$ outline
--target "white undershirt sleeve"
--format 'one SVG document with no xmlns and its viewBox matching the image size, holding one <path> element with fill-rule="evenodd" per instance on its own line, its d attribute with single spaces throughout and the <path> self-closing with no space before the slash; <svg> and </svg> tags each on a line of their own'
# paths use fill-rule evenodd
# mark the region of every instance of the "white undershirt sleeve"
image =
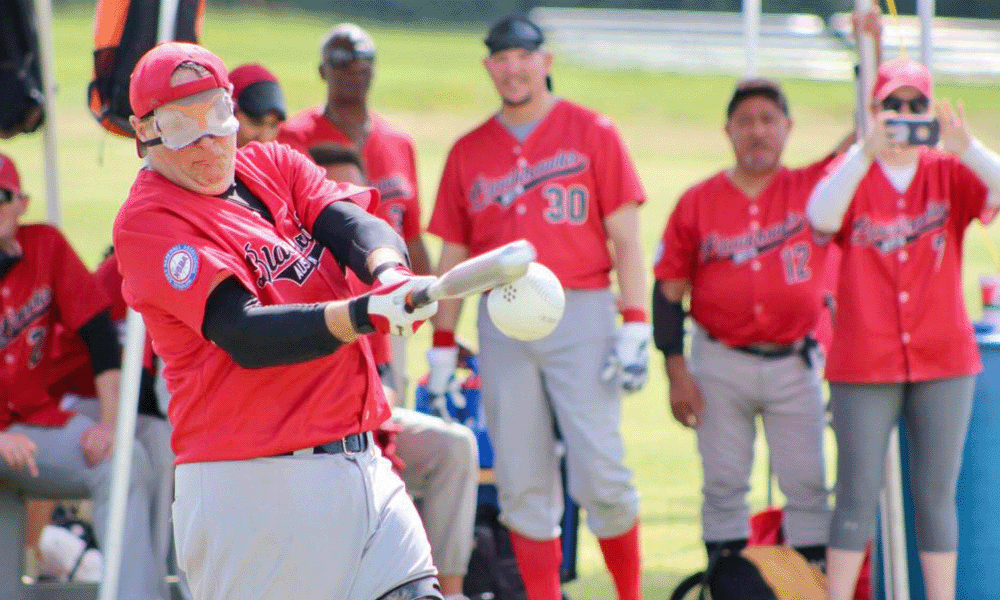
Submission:
<svg viewBox="0 0 1000 600">
<path fill-rule="evenodd" d="M 1000 155 L 988 148 L 977 139 L 973 138 L 967 148 L 959 156 L 960 160 L 981 178 L 989 190 L 987 201 L 988 205 L 995 208 L 1000 206 Z"/>
<path fill-rule="evenodd" d="M 872 158 L 866 155 L 860 143 L 855 143 L 847 151 L 841 164 L 817 184 L 810 196 L 807 206 L 807 215 L 813 227 L 818 230 L 827 233 L 837 232 L 841 227 L 844 216 L 860 182 L 872 164 Z"/>
</svg>

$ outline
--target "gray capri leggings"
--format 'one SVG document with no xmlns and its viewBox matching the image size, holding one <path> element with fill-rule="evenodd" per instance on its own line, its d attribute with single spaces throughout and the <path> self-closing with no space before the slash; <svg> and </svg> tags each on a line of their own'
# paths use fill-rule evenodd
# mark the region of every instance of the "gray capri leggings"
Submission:
<svg viewBox="0 0 1000 600">
<path fill-rule="evenodd" d="M 897 384 L 830 384 L 833 424 L 838 446 L 836 502 L 831 524 L 830 547 L 843 550 L 862 551 L 874 530 L 878 494 L 882 487 L 889 433 L 901 415 L 904 420 L 909 448 L 909 471 L 915 514 L 918 549 L 922 551 L 948 552 L 957 550 L 956 488 L 971 411 L 975 377 L 964 377 Z"/>
</svg>

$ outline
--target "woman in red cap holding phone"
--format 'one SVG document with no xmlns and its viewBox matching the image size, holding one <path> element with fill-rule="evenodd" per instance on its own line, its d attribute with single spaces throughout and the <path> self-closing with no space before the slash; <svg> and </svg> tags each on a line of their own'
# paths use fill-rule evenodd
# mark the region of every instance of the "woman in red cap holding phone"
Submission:
<svg viewBox="0 0 1000 600">
<path fill-rule="evenodd" d="M 934 103 L 931 75 L 925 66 L 909 59 L 896 59 L 880 65 L 873 89 L 870 126 L 864 139 L 853 146 L 812 192 L 807 211 L 814 228 L 831 233 L 843 250 L 838 293 L 838 314 L 826 368 L 838 445 L 836 505 L 832 520 L 827 569 L 830 600 L 852 599 L 865 544 L 872 535 L 889 434 L 901 416 L 906 424 L 919 553 L 929 600 L 952 600 L 955 596 L 957 532 L 956 487 L 971 409 L 975 376 L 982 368 L 961 288 L 962 241 L 971 220 L 991 218 L 1000 202 L 1000 157 L 970 135 L 961 103 L 955 109 L 947 99 Z"/>
</svg>

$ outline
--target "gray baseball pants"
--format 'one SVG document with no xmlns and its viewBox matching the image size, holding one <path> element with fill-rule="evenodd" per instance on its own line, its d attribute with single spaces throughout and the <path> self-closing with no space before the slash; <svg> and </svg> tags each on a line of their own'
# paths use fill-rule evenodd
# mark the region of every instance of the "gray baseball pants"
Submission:
<svg viewBox="0 0 1000 600">
<path fill-rule="evenodd" d="M 490 320 L 483 295 L 479 305 L 478 324 L 483 403 L 487 426 L 495 451 L 495 469 L 502 523 L 529 538 L 544 540 L 558 538 L 563 510 L 563 493 L 559 468 L 560 450 L 554 428 L 556 421 L 561 432 L 567 465 L 568 494 L 586 511 L 587 525 L 598 538 L 614 537 L 632 528 L 638 515 L 639 496 L 631 481 L 633 475 L 624 465 L 624 449 L 621 434 L 621 399 L 616 384 L 602 382 L 599 374 L 614 343 L 616 311 L 614 298 L 610 290 L 566 290 L 565 314 L 551 335 L 534 342 L 517 341 L 503 335 Z"/>
<path fill-rule="evenodd" d="M 830 384 L 834 428 L 838 443 L 836 503 L 831 526 L 830 546 L 842 550 L 861 551 L 873 533 L 879 493 L 884 479 L 884 464 L 890 432 L 901 416 L 904 420 L 909 450 L 909 474 L 915 514 L 917 545 L 921 551 L 946 552 L 955 551 L 957 547 L 956 489 L 971 412 L 975 378 L 968 376 L 938 380 L 895 384 Z"/>
<path fill-rule="evenodd" d="M 441 574 L 453 575 L 466 573 L 473 546 L 479 470 L 477 441 L 472 431 L 461 423 L 449 423 L 440 418 L 404 408 L 393 407 L 391 420 L 403 428 L 396 438 L 396 453 L 406 466 L 402 475 L 407 491 L 413 496 L 428 536 L 435 565 Z"/>
<path fill-rule="evenodd" d="M 760 415 L 769 449 L 771 465 L 787 502 L 784 510 L 783 527 L 787 544 L 799 547 L 827 544 L 830 513 L 823 450 L 824 413 L 819 372 L 819 357 L 813 356 L 813 366 L 809 367 L 798 352 L 783 358 L 768 358 L 747 354 L 712 339 L 699 327 L 695 327 L 688 367 L 704 399 L 704 410 L 696 437 L 704 471 L 702 516 L 704 541 L 718 542 L 748 538 L 749 509 L 747 499 L 756 431 L 756 417 Z"/>
<path fill-rule="evenodd" d="M 107 460 L 91 468 L 86 465 L 80 446 L 82 432 L 95 424 L 90 418 L 77 414 L 63 427 L 42 427 L 14 424 L 6 431 L 26 435 L 37 445 L 35 460 L 40 474 L 36 479 L 25 472 L 12 470 L 0 460 L 0 477 L 14 482 L 30 494 L 42 497 L 68 495 L 88 495 L 93 501 L 94 530 L 100 543 L 105 543 L 110 506 L 111 461 Z M 122 560 L 117 597 L 122 600 L 163 600 L 169 597 L 165 582 L 166 556 L 154 547 L 151 532 L 151 518 L 157 485 L 146 449 L 140 442 L 133 447 L 130 483 L 125 512 Z"/>
</svg>

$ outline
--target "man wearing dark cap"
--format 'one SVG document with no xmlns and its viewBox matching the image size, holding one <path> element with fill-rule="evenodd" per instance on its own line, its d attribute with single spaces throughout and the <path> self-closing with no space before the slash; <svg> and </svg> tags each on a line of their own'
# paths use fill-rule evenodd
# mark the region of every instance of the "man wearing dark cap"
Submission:
<svg viewBox="0 0 1000 600">
<path fill-rule="evenodd" d="M 277 139 L 280 124 L 286 119 L 286 104 L 283 91 L 276 77 L 262 65 L 249 63 L 234 68 L 229 74 L 233 87 L 233 99 L 236 116 L 240 126 L 237 135 L 237 146 L 241 147 L 251 141 L 268 142 Z"/>
<path fill-rule="evenodd" d="M 379 192 L 381 199 L 375 213 L 387 221 L 404 240 L 415 273 L 430 273 L 429 259 L 421 234 L 421 222 L 414 145 L 410 136 L 370 108 L 368 95 L 375 72 L 375 44 L 368 32 L 353 23 L 344 23 L 333 27 L 324 37 L 320 46 L 321 60 L 318 72 L 327 85 L 326 102 L 296 114 L 281 125 L 278 140 L 312 157 L 321 166 L 331 152 L 336 154 L 345 146 L 353 147 L 361 154 L 367 179 Z M 391 363 L 397 391 L 406 396 L 406 340 L 394 339 L 391 346 L 374 339 L 373 350 L 379 363 Z"/>
<path fill-rule="evenodd" d="M 169 410 L 176 461 L 173 518 L 178 563 L 187 576 L 195 600 L 316 600 L 441 599 L 426 533 L 400 479 L 374 445 L 371 432 L 390 415 L 366 333 L 412 334 L 437 308 L 435 303 L 409 311 L 404 308 L 406 295 L 433 278 L 417 278 L 408 270 L 404 243 L 384 221 L 365 211 L 379 201 L 375 189 L 328 181 L 323 170 L 283 143 L 254 143 L 238 150 L 229 76 L 219 57 L 194 44 L 170 42 L 153 47 L 137 64 L 130 79 L 131 123 L 146 161 L 114 223 L 113 234 L 125 301 L 141 314 L 164 365 L 163 376 L 172 395 Z M 345 275 L 348 268 L 372 290 L 356 295 Z"/>
<path fill-rule="evenodd" d="M 645 383 L 650 329 L 646 317 L 645 269 L 638 227 L 638 210 L 645 197 L 638 175 L 616 128 L 608 118 L 552 94 L 549 77 L 552 63 L 541 28 L 525 17 L 514 14 L 495 23 L 485 41 L 489 53 L 483 63 L 501 99 L 499 111 L 455 143 L 447 159 L 429 229 L 443 240 L 439 272 L 520 237 L 534 243 L 539 261 L 555 273 L 566 290 L 565 316 L 549 336 L 534 342 L 518 342 L 500 334 L 480 304 L 478 325 L 483 403 L 490 435 L 495 445 L 495 468 L 502 522 L 510 529 L 513 549 L 530 600 L 559 600 L 560 588 L 562 491 L 559 470 L 559 448 L 565 447 L 569 495 L 586 510 L 588 525 L 597 537 L 620 599 L 641 599 L 638 495 L 624 461 L 624 447 L 619 429 L 622 391 L 637 391 Z M 443 302 L 435 324 L 434 347 L 428 352 L 430 393 L 443 394 L 454 370 L 458 351 L 454 337 L 461 301 Z M 616 299 L 609 288 L 613 267 L 621 296 Z"/>
<path fill-rule="evenodd" d="M 824 289 L 832 289 L 825 275 L 829 237 L 813 234 L 804 211 L 809 194 L 838 151 L 807 167 L 791 169 L 781 165 L 781 155 L 792 126 L 787 100 L 777 81 L 755 77 L 738 82 L 726 109 L 725 131 L 735 153 L 735 165 L 689 188 L 680 198 L 666 226 L 656 258 L 653 303 L 654 341 L 666 358 L 670 406 L 675 418 L 683 425 L 695 429 L 704 472 L 702 516 L 703 535 L 709 555 L 726 547 L 737 552 L 747 543 L 749 510 L 746 499 L 753 456 L 757 414 L 762 418 L 774 470 L 787 500 L 783 523 L 785 540 L 814 562 L 824 560 L 830 515 L 823 452 L 824 411 L 820 379 L 821 359 L 814 336 L 821 316 Z M 694 329 L 689 360 L 684 359 L 684 312 L 681 299 L 689 293 Z M 837 150 L 845 150 L 854 136 L 850 135 Z"/>
</svg>

